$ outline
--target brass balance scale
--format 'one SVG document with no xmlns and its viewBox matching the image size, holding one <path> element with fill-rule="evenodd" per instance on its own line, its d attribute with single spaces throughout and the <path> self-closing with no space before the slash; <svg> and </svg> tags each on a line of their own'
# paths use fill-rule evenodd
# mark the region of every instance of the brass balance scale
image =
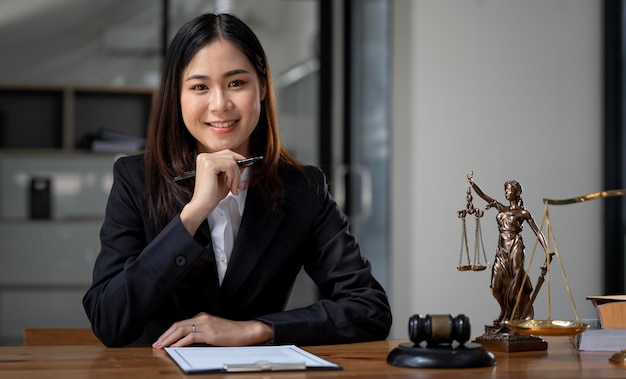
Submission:
<svg viewBox="0 0 626 379">
<path fill-rule="evenodd" d="M 490 326 L 485 326 L 485 334 L 479 337 L 475 341 L 492 350 L 511 352 L 518 351 L 543 350 L 547 349 L 547 343 L 538 336 L 568 336 L 585 332 L 589 326 L 581 322 L 575 304 L 556 242 L 549 215 L 549 205 L 562 205 L 578 203 L 594 199 L 626 195 L 626 190 L 612 190 L 594 193 L 570 199 L 561 200 L 543 199 L 544 205 L 544 211 L 533 250 L 527 265 L 526 273 L 531 266 L 540 237 L 544 238 L 543 230 L 545 225 L 547 237 L 544 241 L 546 249 L 546 259 L 537 282 L 530 297 L 530 302 L 525 308 L 531 307 L 547 275 L 547 313 L 547 319 L 518 319 L 512 318 Z M 473 206 L 472 188 L 480 194 L 483 199 L 490 199 L 495 206 L 496 201 L 483 194 L 473 182 L 473 171 L 467 174 L 466 208 L 458 212 L 458 217 L 461 221 L 461 244 L 457 269 L 461 271 L 484 271 L 489 264 L 486 258 L 482 236 L 480 220 L 485 213 Z M 556 320 L 551 318 L 550 291 L 550 264 L 555 256 L 557 258 L 575 316 L 575 320 Z M 475 220 L 475 238 L 473 260 L 470 260 L 470 256 L 466 220 L 467 215 L 473 215 Z M 528 275 L 525 275 L 517 296 L 514 308 L 510 314 L 514 316 L 528 314 L 524 311 L 517 312 Z M 481 263 L 481 256 L 485 263 Z"/>
</svg>

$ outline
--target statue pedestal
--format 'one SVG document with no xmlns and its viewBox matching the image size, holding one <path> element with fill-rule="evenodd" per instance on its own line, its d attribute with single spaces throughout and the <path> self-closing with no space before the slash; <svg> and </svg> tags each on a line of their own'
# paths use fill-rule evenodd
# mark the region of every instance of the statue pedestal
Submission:
<svg viewBox="0 0 626 379">
<path fill-rule="evenodd" d="M 548 343 L 540 337 L 512 332 L 507 328 L 503 326 L 487 326 L 485 328 L 485 333 L 472 341 L 478 343 L 487 349 L 492 351 L 509 352 L 538 351 L 547 350 Z"/>
</svg>

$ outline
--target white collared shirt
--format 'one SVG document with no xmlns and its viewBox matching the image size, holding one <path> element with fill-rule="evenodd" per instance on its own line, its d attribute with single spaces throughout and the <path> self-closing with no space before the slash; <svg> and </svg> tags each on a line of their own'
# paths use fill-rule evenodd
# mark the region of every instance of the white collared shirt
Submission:
<svg viewBox="0 0 626 379">
<path fill-rule="evenodd" d="M 238 195 L 235 195 L 231 192 L 225 197 L 207 217 L 210 228 L 213 248 L 215 257 L 219 281 L 221 286 L 230 259 L 235 240 L 239 230 L 242 217 L 244 211 L 249 173 L 249 168 L 245 168 L 242 174 L 241 180 L 244 185 L 244 189 L 238 191 Z"/>
</svg>

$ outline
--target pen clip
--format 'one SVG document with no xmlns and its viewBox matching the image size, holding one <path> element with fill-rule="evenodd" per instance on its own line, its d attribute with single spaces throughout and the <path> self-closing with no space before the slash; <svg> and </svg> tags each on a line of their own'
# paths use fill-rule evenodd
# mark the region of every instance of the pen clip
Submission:
<svg viewBox="0 0 626 379">
<path fill-rule="evenodd" d="M 240 372 L 263 371 L 279 371 L 302 370 L 306 370 L 306 363 L 302 362 L 296 362 L 280 363 L 264 361 L 259 361 L 259 362 L 243 364 L 224 364 L 225 371 L 230 372 Z"/>
</svg>

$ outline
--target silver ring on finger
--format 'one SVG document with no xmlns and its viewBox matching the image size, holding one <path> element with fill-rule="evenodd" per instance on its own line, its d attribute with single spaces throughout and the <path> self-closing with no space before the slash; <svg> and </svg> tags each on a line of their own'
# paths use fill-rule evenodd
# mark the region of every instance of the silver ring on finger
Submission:
<svg viewBox="0 0 626 379">
<path fill-rule="evenodd" d="M 196 333 L 196 325 L 194 324 L 192 324 L 192 333 Z"/>
</svg>

